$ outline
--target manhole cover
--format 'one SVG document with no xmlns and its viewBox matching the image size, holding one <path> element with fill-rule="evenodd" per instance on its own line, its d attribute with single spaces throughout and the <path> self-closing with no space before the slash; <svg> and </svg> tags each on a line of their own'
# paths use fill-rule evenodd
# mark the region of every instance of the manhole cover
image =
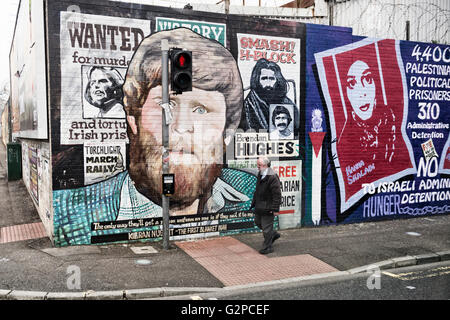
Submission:
<svg viewBox="0 0 450 320">
<path fill-rule="evenodd" d="M 131 250 L 136 254 L 142 254 L 157 253 L 158 251 L 156 249 L 151 246 L 146 246 L 144 247 L 130 247 Z"/>
</svg>

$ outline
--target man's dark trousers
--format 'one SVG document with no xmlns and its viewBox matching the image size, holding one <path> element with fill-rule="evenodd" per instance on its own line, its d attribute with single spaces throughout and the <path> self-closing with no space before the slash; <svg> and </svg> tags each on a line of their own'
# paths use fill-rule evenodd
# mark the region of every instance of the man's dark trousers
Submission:
<svg viewBox="0 0 450 320">
<path fill-rule="evenodd" d="M 272 246 L 273 238 L 277 232 L 273 230 L 274 216 L 273 214 L 265 214 L 263 215 L 259 214 L 255 214 L 255 219 L 254 219 L 256 226 L 262 230 L 264 239 L 263 248 L 263 249 L 267 249 L 267 248 Z"/>
<path fill-rule="evenodd" d="M 263 232 L 264 240 L 263 249 L 259 252 L 265 254 L 273 251 L 272 245 L 273 241 L 279 238 L 279 234 L 273 230 L 274 214 L 275 212 L 279 212 L 281 201 L 281 187 L 278 175 L 269 167 L 264 177 L 261 177 L 261 172 L 258 174 L 256 186 L 252 201 L 251 208 L 255 208 L 255 223 Z"/>
</svg>

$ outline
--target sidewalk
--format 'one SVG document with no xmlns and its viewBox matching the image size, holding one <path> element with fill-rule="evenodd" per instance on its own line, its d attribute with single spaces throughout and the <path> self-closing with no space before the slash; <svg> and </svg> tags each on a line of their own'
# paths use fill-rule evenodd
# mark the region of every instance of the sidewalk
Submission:
<svg viewBox="0 0 450 320">
<path fill-rule="evenodd" d="M 7 182 L 4 148 L 1 144 L 0 149 L 0 251 L 0 299 L 135 299 L 199 293 L 237 286 L 251 286 L 278 281 L 297 281 L 313 277 L 325 277 L 366 271 L 365 266 L 380 262 L 380 268 L 386 268 L 445 260 L 450 260 L 450 215 L 446 215 L 359 224 L 285 230 L 280 231 L 281 237 L 274 245 L 275 252 L 266 256 L 258 254 L 263 239 L 260 233 L 182 242 L 172 242 L 173 249 L 164 252 L 161 242 L 155 243 L 150 242 L 128 244 L 53 248 L 49 239 L 39 232 L 40 221 L 31 199 L 22 181 Z"/>
</svg>

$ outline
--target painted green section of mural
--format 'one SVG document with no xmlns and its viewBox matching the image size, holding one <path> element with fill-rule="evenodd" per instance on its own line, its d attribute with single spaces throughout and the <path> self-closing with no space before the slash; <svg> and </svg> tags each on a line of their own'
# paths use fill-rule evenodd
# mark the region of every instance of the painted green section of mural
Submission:
<svg viewBox="0 0 450 320">
<path fill-rule="evenodd" d="M 218 24 L 199 21 L 188 20 L 184 19 L 178 19 L 164 18 L 156 17 L 156 32 L 160 31 L 169 30 L 182 27 L 190 29 L 195 32 L 209 39 L 215 40 L 224 46 L 226 46 L 226 24 Z"/>
</svg>

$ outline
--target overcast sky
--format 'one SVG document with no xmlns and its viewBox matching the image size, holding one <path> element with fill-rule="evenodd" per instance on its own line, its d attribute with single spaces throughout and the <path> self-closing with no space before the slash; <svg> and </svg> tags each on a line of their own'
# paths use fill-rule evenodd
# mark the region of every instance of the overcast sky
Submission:
<svg viewBox="0 0 450 320">
<path fill-rule="evenodd" d="M 14 31 L 15 22 L 19 0 L 2 0 L 1 2 L 0 15 L 0 35 L 2 40 L 2 44 L 0 47 L 0 88 L 2 88 L 5 82 L 9 82 L 9 55 L 13 33 Z M 204 1 L 196 0 L 161 0 L 157 1 L 147 0 L 135 0 L 133 1 L 125 1 L 123 2 L 146 3 L 153 3 L 158 5 L 167 6 L 170 4 L 178 3 L 182 6 L 188 3 L 207 3 L 214 4 L 219 2 L 221 0 L 202 0 Z M 285 3 L 292 1 L 290 0 L 245 0 L 245 6 L 258 6 L 260 2 L 262 6 L 280 6 Z M 243 1 L 241 0 L 231 0 L 230 5 L 242 5 Z"/>
<path fill-rule="evenodd" d="M 0 37 L 2 40 L 2 44 L 0 47 L 0 88 L 4 86 L 5 81 L 9 81 L 9 53 L 11 45 L 11 41 L 14 29 L 17 10 L 19 0 L 1 0 L 0 19 Z"/>
</svg>

